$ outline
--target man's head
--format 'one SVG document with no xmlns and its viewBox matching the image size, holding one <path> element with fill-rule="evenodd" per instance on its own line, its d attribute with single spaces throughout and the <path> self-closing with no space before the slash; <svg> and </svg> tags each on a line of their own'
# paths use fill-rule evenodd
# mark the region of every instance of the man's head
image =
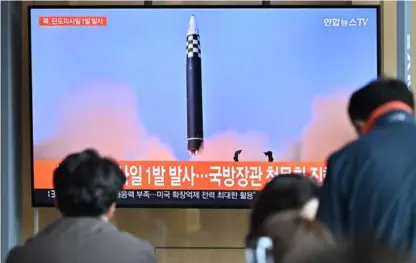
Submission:
<svg viewBox="0 0 416 263">
<path fill-rule="evenodd" d="M 412 110 L 414 109 L 414 99 L 412 93 L 404 82 L 394 79 L 380 79 L 371 82 L 352 94 L 349 101 L 348 110 L 349 117 L 354 127 L 359 135 L 362 135 L 368 124 L 369 120 L 374 112 L 387 104 L 395 102 L 407 107 Z"/>
<path fill-rule="evenodd" d="M 56 201 L 58 210 L 65 216 L 74 216 L 72 217 L 85 216 L 95 217 L 106 216 L 111 217 L 114 212 L 118 194 L 126 181 L 125 175 L 116 162 L 111 159 L 101 156 L 94 150 L 89 149 L 81 152 L 68 155 L 55 170 L 53 176 L 53 182 L 56 195 Z"/>
<path fill-rule="evenodd" d="M 250 239 L 264 222 L 267 217 L 275 213 L 293 209 L 306 212 L 307 213 L 306 217 L 313 218 L 316 212 L 319 203 L 318 200 L 320 185 L 301 174 L 287 174 L 278 176 L 269 181 L 259 194 L 254 204 L 250 217 L 250 227 L 247 239 Z"/>
</svg>

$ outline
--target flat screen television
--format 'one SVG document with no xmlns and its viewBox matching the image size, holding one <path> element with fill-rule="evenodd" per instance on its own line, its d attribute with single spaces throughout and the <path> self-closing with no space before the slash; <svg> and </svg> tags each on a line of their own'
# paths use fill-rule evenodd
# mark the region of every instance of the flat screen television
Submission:
<svg viewBox="0 0 416 263">
<path fill-rule="evenodd" d="M 55 194 L 52 181 L 53 170 L 68 153 L 93 148 L 118 161 L 128 179 L 120 195 L 119 206 L 127 207 L 246 208 L 264 184 L 274 176 L 292 172 L 301 172 L 322 181 L 325 175 L 325 159 L 332 152 L 354 138 L 354 133 L 347 120 L 346 105 L 350 93 L 380 74 L 380 43 L 379 8 L 370 6 L 350 7 L 255 7 L 220 6 L 214 7 L 141 7 L 42 7 L 30 9 L 30 43 L 32 118 L 33 180 L 32 198 L 34 207 L 53 206 Z"/>
</svg>

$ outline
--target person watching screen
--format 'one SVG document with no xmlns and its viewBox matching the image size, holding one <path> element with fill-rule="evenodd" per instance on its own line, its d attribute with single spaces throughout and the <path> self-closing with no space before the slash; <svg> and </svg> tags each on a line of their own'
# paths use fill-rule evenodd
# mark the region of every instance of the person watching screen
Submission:
<svg viewBox="0 0 416 263">
<path fill-rule="evenodd" d="M 331 234 L 318 222 L 313 219 L 303 216 L 299 210 L 287 210 L 282 212 L 271 215 L 266 219 L 262 225 L 251 237 L 246 244 L 246 263 L 281 263 L 294 261 L 293 259 L 298 257 L 302 254 L 311 254 L 329 247 L 335 246 L 336 243 Z"/>
<path fill-rule="evenodd" d="M 109 158 L 101 156 L 94 150 L 89 149 L 84 151 L 71 154 L 66 157 L 55 170 L 53 174 L 53 182 L 56 198 L 56 206 L 62 217 L 53 222 L 33 237 L 26 241 L 24 245 L 16 247 L 9 252 L 6 263 L 42 263 L 46 262 L 63 263 L 120 262 L 127 263 L 156 263 L 154 248 L 147 242 L 139 239 L 127 233 L 121 232 L 113 225 L 109 221 L 115 212 L 118 195 L 126 181 L 126 176 L 115 161 Z"/>
<path fill-rule="evenodd" d="M 414 95 L 404 82 L 396 79 L 380 79 L 371 82 L 352 94 L 349 101 L 348 114 L 352 124 L 356 130 L 359 137 L 331 155 L 327 161 L 327 171 L 321 192 L 320 203 L 316 218 L 337 236 L 347 238 L 358 238 L 362 236 L 369 236 L 386 241 L 391 248 L 409 250 L 412 257 L 416 258 L 416 194 L 416 134 L 416 128 L 414 112 Z"/>
<path fill-rule="evenodd" d="M 266 218 L 272 214 L 283 211 L 295 209 L 301 211 L 307 218 L 314 218 L 318 207 L 319 201 L 318 199 L 320 186 L 316 182 L 301 174 L 283 174 L 285 175 L 276 176 L 266 184 L 256 199 L 252 208 L 249 221 L 249 231 L 247 239 L 250 239 L 252 234 L 261 226 Z"/>
</svg>

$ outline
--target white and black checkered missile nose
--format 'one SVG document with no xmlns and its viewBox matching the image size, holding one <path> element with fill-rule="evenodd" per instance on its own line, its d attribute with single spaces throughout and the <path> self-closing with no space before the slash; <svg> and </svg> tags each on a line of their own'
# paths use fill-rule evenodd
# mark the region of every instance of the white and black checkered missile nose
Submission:
<svg viewBox="0 0 416 263">
<path fill-rule="evenodd" d="M 186 54 L 188 58 L 197 57 L 201 57 L 200 39 L 198 26 L 197 25 L 196 19 L 194 15 L 192 15 L 189 22 L 187 36 L 186 50 Z"/>
</svg>

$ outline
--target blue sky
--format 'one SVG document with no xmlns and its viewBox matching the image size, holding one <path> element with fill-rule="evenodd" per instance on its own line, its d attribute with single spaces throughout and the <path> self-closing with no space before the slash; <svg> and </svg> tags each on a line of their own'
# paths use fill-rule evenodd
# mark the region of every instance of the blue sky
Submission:
<svg viewBox="0 0 416 263">
<path fill-rule="evenodd" d="M 281 147 L 288 139 L 299 137 L 303 127 L 310 118 L 311 103 L 314 97 L 331 94 L 344 87 L 356 88 L 377 77 L 377 21 L 375 9 L 334 8 L 272 9 L 129 9 L 32 9 L 31 36 L 34 121 L 34 142 L 39 143 L 51 137 L 56 130 L 54 111 L 62 98 L 78 84 L 97 78 L 109 78 L 127 83 L 134 89 L 140 99 L 139 111 L 141 121 L 151 134 L 156 134 L 169 144 L 179 159 L 188 158 L 186 150 L 185 41 L 189 16 L 195 15 L 200 29 L 202 52 L 204 108 L 204 128 L 206 137 L 231 128 L 238 131 L 258 130 L 266 134 L 274 147 Z M 108 27 L 39 27 L 38 16 L 62 16 L 98 15 L 108 17 Z M 323 21 L 327 18 L 349 18 L 368 18 L 368 25 L 364 27 L 325 27 Z M 155 112 L 154 108 L 167 109 Z"/>
</svg>

